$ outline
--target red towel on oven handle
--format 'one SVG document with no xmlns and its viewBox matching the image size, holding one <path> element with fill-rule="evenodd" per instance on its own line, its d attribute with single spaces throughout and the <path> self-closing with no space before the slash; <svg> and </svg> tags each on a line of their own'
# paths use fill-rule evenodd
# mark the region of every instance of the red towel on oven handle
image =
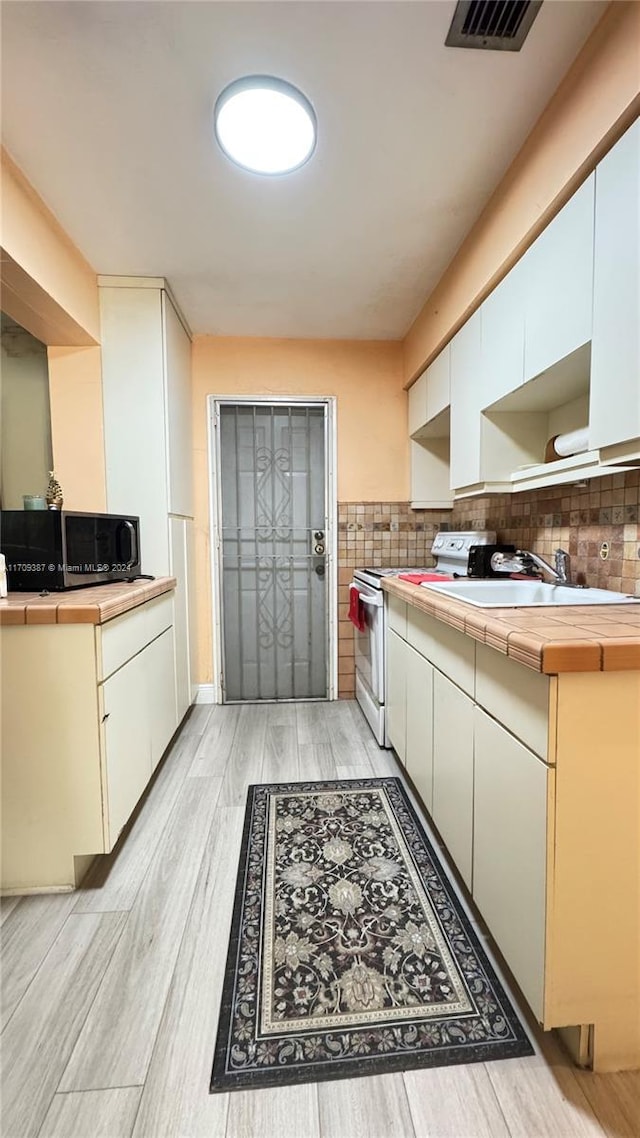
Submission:
<svg viewBox="0 0 640 1138">
<path fill-rule="evenodd" d="M 365 612 L 365 606 L 361 599 L 358 587 L 353 585 L 350 587 L 349 600 L 349 618 L 359 632 L 364 632 L 366 627 Z"/>
</svg>

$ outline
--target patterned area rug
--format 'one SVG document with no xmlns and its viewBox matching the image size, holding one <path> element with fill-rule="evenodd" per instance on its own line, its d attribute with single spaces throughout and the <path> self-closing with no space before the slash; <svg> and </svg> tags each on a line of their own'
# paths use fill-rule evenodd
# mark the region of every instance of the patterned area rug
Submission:
<svg viewBox="0 0 640 1138">
<path fill-rule="evenodd" d="M 430 1066 L 508 1058 L 533 1053 L 524 1030 L 493 971 L 427 839 L 400 781 L 391 777 L 332 782 L 250 786 L 211 1086 L 211 1092 L 365 1075 Z"/>
</svg>

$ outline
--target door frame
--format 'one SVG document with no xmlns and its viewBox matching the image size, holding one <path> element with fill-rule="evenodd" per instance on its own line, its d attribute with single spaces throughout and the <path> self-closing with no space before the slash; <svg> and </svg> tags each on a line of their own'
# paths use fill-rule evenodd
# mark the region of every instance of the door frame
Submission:
<svg viewBox="0 0 640 1138">
<path fill-rule="evenodd" d="M 326 535 L 327 624 L 328 632 L 327 655 L 327 700 L 335 700 L 338 696 L 338 568 L 337 479 L 336 396 L 304 396 L 275 395 L 267 398 L 262 395 L 207 395 L 209 522 L 209 541 L 211 572 L 213 703 L 223 703 L 222 671 L 223 667 L 223 631 L 222 548 L 218 537 L 222 511 L 220 488 L 220 450 L 218 424 L 221 406 L 244 404 L 257 406 L 288 405 L 302 407 L 325 407 L 325 479 Z"/>
</svg>

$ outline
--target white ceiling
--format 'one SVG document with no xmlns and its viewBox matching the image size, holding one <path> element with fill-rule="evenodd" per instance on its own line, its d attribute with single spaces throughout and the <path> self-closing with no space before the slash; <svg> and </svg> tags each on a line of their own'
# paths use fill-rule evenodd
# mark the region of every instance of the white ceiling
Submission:
<svg viewBox="0 0 640 1138">
<path fill-rule="evenodd" d="M 154 2 L 47 2 L 15 0 L 2 4 L 2 131 L 4 144 L 98 273 L 167 276 L 194 332 L 292 337 L 402 338 L 606 6 L 604 0 L 545 0 L 520 54 L 444 48 L 444 41 L 455 6 L 454 0 L 318 2 Z M 210 114 L 217 95 L 230 80 L 248 73 L 270 73 L 299 85 L 315 106 L 319 125 L 318 149 L 307 167 L 281 180 L 246 174 L 228 162 L 213 143 Z"/>
</svg>

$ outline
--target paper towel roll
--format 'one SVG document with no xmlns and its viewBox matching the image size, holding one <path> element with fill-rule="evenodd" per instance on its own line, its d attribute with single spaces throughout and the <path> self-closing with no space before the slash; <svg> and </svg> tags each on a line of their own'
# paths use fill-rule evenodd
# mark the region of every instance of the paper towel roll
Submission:
<svg viewBox="0 0 640 1138">
<path fill-rule="evenodd" d="M 552 461 L 557 458 L 566 457 L 588 451 L 588 426 L 558 435 L 549 440 L 545 454 L 545 461 Z"/>
</svg>

